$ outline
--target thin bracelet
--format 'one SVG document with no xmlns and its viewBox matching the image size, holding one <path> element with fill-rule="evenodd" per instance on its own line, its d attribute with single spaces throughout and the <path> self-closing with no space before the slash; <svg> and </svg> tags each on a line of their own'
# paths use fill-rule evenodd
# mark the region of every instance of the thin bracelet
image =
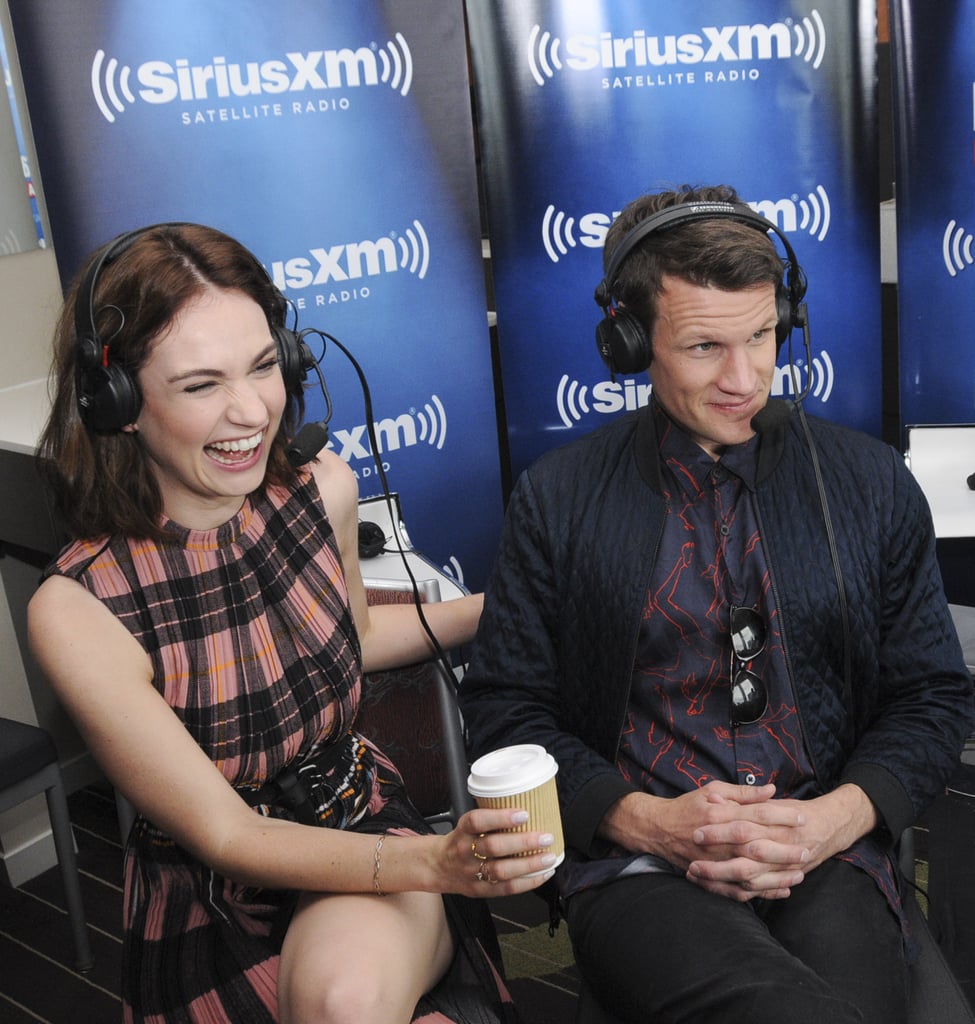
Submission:
<svg viewBox="0 0 975 1024">
<path fill-rule="evenodd" d="M 376 895 L 383 897 L 387 895 L 383 890 L 380 883 L 381 857 L 381 851 L 385 837 L 385 833 L 379 836 L 375 849 L 374 856 L 374 867 L 373 882 Z"/>
</svg>

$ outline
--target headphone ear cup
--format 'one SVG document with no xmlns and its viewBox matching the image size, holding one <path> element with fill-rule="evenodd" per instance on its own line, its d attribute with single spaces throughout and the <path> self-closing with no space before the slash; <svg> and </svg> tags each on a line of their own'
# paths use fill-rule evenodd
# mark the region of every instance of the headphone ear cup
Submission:
<svg viewBox="0 0 975 1024">
<path fill-rule="evenodd" d="M 787 339 L 793 327 L 798 326 L 796 322 L 795 310 L 790 291 L 786 286 L 780 285 L 776 291 L 776 302 L 777 320 L 775 332 L 777 349 Z"/>
<path fill-rule="evenodd" d="M 306 379 L 308 371 L 315 361 L 310 349 L 302 337 L 289 329 L 281 326 L 272 326 L 272 333 L 277 345 L 279 363 L 286 390 L 290 395 L 299 393 Z"/>
<path fill-rule="evenodd" d="M 110 363 L 103 364 L 101 351 L 96 341 L 90 337 L 82 337 L 77 344 L 78 370 L 76 388 L 79 413 L 85 426 L 98 433 L 113 433 L 134 422 L 138 417 L 141 406 L 141 394 L 135 381 L 126 369 Z"/>
<path fill-rule="evenodd" d="M 608 308 L 606 314 L 596 327 L 596 340 L 598 349 L 605 363 L 612 373 L 631 374 L 643 372 L 649 367 L 652 360 L 652 345 L 643 326 L 631 313 L 617 308 Z"/>
</svg>

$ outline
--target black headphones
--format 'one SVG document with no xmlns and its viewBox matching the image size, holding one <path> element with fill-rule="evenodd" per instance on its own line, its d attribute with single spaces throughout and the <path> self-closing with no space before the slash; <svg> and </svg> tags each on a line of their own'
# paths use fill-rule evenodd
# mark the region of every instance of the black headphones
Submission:
<svg viewBox="0 0 975 1024">
<path fill-rule="evenodd" d="M 155 229 L 194 226 L 185 222 L 164 222 L 124 233 L 109 242 L 91 263 L 78 288 L 74 306 L 77 355 L 76 393 L 79 412 L 84 425 L 96 433 L 114 433 L 138 419 L 142 401 L 137 381 L 128 370 L 111 360 L 110 341 L 100 339 L 95 321 L 95 291 L 102 270 L 120 257 L 143 235 Z M 299 393 L 309 370 L 317 364 L 309 348 L 300 335 L 282 325 L 270 324 L 271 333 L 277 345 L 279 362 L 287 393 L 293 395 Z M 281 296 L 282 309 L 287 301 Z"/>
<path fill-rule="evenodd" d="M 772 232 L 781 240 L 786 253 L 785 281 L 776 288 L 777 323 L 776 344 L 781 345 L 793 328 L 804 327 L 806 311 L 802 302 L 806 289 L 805 278 L 788 239 L 775 224 L 742 203 L 714 202 L 686 202 L 658 211 L 640 222 L 626 233 L 614 250 L 603 279 L 595 290 L 595 300 L 605 315 L 596 328 L 596 342 L 600 355 L 612 373 L 631 374 L 646 371 L 652 360 L 652 343 L 642 323 L 631 312 L 613 305 L 613 291 L 621 266 L 638 244 L 650 234 L 675 228 L 692 220 L 725 219 L 740 222 L 765 233 Z"/>
</svg>

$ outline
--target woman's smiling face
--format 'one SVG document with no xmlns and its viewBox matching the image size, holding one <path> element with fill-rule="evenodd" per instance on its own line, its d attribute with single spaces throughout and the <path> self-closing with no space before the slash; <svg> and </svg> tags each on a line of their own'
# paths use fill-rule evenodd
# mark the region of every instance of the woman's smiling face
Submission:
<svg viewBox="0 0 975 1024">
<path fill-rule="evenodd" d="M 188 529 L 212 529 L 236 515 L 245 497 L 263 484 L 271 442 L 276 436 L 287 398 L 279 366 L 277 346 L 262 308 L 241 291 L 208 288 L 181 311 L 168 330 L 152 343 L 149 356 L 138 375 L 143 404 L 136 422 L 125 429 L 138 432 L 162 495 L 163 510 L 168 517 Z"/>
</svg>

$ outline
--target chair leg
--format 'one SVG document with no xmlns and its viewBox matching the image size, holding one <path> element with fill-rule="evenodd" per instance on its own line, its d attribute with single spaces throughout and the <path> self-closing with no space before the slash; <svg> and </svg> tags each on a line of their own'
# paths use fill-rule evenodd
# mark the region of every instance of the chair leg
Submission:
<svg viewBox="0 0 975 1024">
<path fill-rule="evenodd" d="M 94 962 L 83 905 L 72 831 L 65 793 L 60 778 L 45 790 L 55 846 L 62 877 L 67 908 L 74 938 L 76 953 L 76 969 L 82 973 L 92 970 Z"/>
<path fill-rule="evenodd" d="M 117 790 L 115 790 L 115 800 L 122 847 L 125 849 L 127 841 L 136 817 L 136 812 L 134 806 Z"/>
</svg>

